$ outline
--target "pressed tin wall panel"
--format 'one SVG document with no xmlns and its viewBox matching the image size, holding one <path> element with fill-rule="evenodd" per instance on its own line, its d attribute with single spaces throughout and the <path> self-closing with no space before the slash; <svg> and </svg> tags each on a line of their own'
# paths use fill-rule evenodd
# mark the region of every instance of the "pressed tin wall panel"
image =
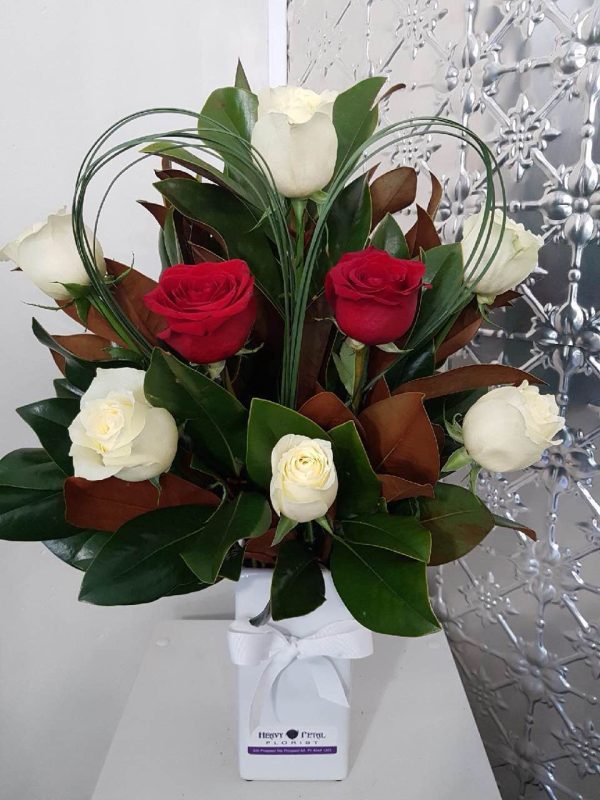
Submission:
<svg viewBox="0 0 600 800">
<path fill-rule="evenodd" d="M 289 80 L 315 89 L 339 88 L 368 75 L 381 74 L 408 86 L 384 104 L 383 118 L 438 113 L 462 121 L 484 138 L 503 165 L 510 215 L 546 238 L 537 272 L 521 288 L 522 298 L 500 316 L 501 329 L 489 324 L 455 362 L 496 361 L 529 369 L 545 379 L 566 414 L 568 427 L 564 437 L 537 465 L 521 473 L 481 475 L 478 491 L 496 511 L 536 528 L 540 537 L 536 543 L 507 530 L 496 530 L 475 553 L 456 565 L 445 567 L 433 575 L 434 605 L 445 626 L 505 800 L 546 797 L 555 800 L 598 800 L 600 794 L 600 506 L 597 500 L 596 444 L 600 429 L 600 269 L 600 3 L 577 0 L 289 0 Z M 388 152 L 390 164 L 414 164 L 425 176 L 429 168 L 443 179 L 444 195 L 438 223 L 445 238 L 452 239 L 460 232 L 463 218 L 479 209 L 482 197 L 480 166 L 462 147 L 421 135 Z"/>
</svg>

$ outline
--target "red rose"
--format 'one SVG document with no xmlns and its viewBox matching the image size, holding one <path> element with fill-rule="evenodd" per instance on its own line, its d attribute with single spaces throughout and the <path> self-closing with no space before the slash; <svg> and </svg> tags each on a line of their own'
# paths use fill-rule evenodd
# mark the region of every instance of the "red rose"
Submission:
<svg viewBox="0 0 600 800">
<path fill-rule="evenodd" d="M 223 360 L 235 354 L 245 343 L 254 323 L 256 315 L 256 302 L 254 296 L 254 279 L 246 263 L 240 259 L 221 262 L 171 266 L 163 272 L 156 288 L 144 296 L 144 302 L 149 309 L 165 318 L 169 326 L 159 336 L 177 352 L 192 363 L 211 363 Z"/>
<path fill-rule="evenodd" d="M 363 251 L 345 254 L 338 263 L 326 274 L 325 293 L 340 328 L 346 335 L 364 344 L 375 345 L 393 342 L 408 331 L 415 317 L 425 269 L 423 262 L 398 259 L 381 250 L 372 247 Z"/>
</svg>

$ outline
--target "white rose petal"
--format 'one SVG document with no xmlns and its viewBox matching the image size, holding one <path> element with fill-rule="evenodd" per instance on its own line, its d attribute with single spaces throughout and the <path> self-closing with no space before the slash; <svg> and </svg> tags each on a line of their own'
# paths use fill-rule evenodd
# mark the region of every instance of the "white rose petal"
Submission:
<svg viewBox="0 0 600 800">
<path fill-rule="evenodd" d="M 295 198 L 307 197 L 323 188 L 332 178 L 337 157 L 337 136 L 332 120 L 333 106 L 337 93 L 330 91 L 319 94 L 302 88 L 280 87 L 259 93 L 258 119 L 252 132 L 252 144 L 265 160 L 272 174 L 277 190 L 286 197 Z"/>
<path fill-rule="evenodd" d="M 506 386 L 491 390 L 474 404 L 465 415 L 462 429 L 465 449 L 474 461 L 484 468 L 494 472 L 502 472 L 523 469 L 538 461 L 547 447 L 556 443 L 553 438 L 565 426 L 553 395 L 540 395 L 538 387 L 529 385 L 525 380 L 519 387 Z"/>
<path fill-rule="evenodd" d="M 274 447 L 271 456 L 272 477 L 270 487 L 271 502 L 276 513 L 298 522 L 307 522 L 325 515 L 335 500 L 338 489 L 338 480 L 333 458 L 331 443 L 327 441 L 294 434 L 289 434 L 282 437 Z"/>
<path fill-rule="evenodd" d="M 497 209 L 494 214 L 492 227 L 488 243 L 483 254 L 481 248 L 488 230 L 486 226 L 474 258 L 478 261 L 477 269 L 474 261 L 467 266 L 467 260 L 475 250 L 477 238 L 480 232 L 483 221 L 483 211 L 465 220 L 463 227 L 463 239 L 461 243 L 465 266 L 466 284 L 473 287 L 476 294 L 492 298 L 516 287 L 535 269 L 538 259 L 538 253 L 544 242 L 543 238 L 532 233 L 521 224 L 507 217 L 504 232 L 501 240 L 502 213 Z M 499 240 L 500 247 L 491 264 L 485 269 L 486 263 L 491 257 Z"/>
<path fill-rule="evenodd" d="M 169 469 L 177 452 L 178 432 L 175 420 L 167 410 L 151 406 L 146 400 L 143 389 L 145 371 L 130 368 L 98 369 L 96 376 L 81 399 L 80 411 L 68 430 L 72 443 L 70 454 L 73 459 L 75 476 L 94 481 L 114 476 L 125 481 L 137 482 L 156 477 Z"/>
<path fill-rule="evenodd" d="M 60 284 L 72 284 L 89 285 L 89 278 L 77 250 L 72 228 L 72 216 L 63 210 L 49 216 L 46 222 L 36 224 L 24 232 L 0 251 L 0 261 L 12 261 L 25 273 L 30 280 L 47 295 L 58 300 L 70 299 L 70 293 Z M 97 268 L 103 276 L 106 272 L 106 265 L 100 244 L 97 239 L 94 244 L 93 232 L 86 226 L 85 230 L 90 246 L 94 249 Z"/>
</svg>

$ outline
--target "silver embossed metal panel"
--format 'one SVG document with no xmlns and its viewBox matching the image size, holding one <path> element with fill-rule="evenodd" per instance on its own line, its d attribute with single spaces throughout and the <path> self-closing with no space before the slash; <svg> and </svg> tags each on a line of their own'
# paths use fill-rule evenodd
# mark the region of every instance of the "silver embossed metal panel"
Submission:
<svg viewBox="0 0 600 800">
<path fill-rule="evenodd" d="M 289 80 L 315 88 L 341 88 L 368 74 L 383 74 L 408 86 L 389 100 L 382 111 L 389 118 L 436 111 L 466 123 L 490 144 L 503 166 L 511 216 L 546 237 L 537 272 L 521 288 L 523 298 L 501 316 L 502 328 L 488 326 L 456 361 L 499 361 L 535 371 L 547 381 L 567 416 L 568 428 L 562 440 L 533 468 L 517 474 L 480 476 L 479 492 L 495 510 L 536 528 L 539 541 L 497 529 L 467 560 L 439 570 L 434 577 L 434 605 L 444 624 L 505 799 L 597 800 L 600 796 L 600 508 L 593 483 L 598 473 L 595 445 L 599 435 L 600 291 L 600 3 L 583 0 L 289 0 Z M 444 196 L 438 223 L 447 239 L 460 233 L 462 218 L 480 208 L 481 180 L 477 164 L 461 149 L 423 137 L 406 143 L 389 153 L 390 163 L 410 163 L 443 176 Z"/>
</svg>

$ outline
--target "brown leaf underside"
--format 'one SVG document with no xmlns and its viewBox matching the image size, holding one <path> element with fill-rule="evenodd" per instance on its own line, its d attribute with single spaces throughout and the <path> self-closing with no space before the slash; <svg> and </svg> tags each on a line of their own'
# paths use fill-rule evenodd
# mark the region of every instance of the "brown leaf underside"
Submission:
<svg viewBox="0 0 600 800">
<path fill-rule="evenodd" d="M 88 481 L 82 478 L 70 477 L 66 480 L 64 488 L 66 507 L 66 518 L 69 523 L 78 527 L 111 532 L 118 530 L 124 523 L 144 513 L 160 508 L 182 505 L 199 505 L 217 507 L 220 501 L 217 495 L 212 492 L 187 481 L 173 474 L 166 474 L 161 477 L 161 487 L 160 498 L 156 488 L 148 481 L 130 483 L 116 478 L 110 478 L 100 481 Z"/>
</svg>

